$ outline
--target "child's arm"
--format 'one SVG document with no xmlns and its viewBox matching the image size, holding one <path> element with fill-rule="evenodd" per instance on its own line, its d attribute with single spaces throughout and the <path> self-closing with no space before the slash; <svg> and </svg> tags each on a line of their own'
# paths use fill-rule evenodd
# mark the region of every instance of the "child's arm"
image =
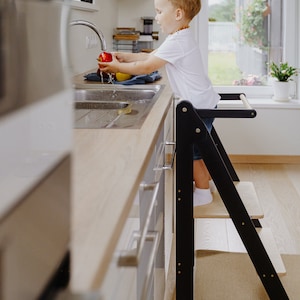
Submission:
<svg viewBox="0 0 300 300">
<path fill-rule="evenodd" d="M 116 52 L 112 54 L 121 62 L 127 62 L 140 61 L 145 60 L 148 58 L 149 54 L 147 53 L 142 53 L 144 52 L 139 53 L 121 52 Z"/>
<path fill-rule="evenodd" d="M 126 59 L 127 62 L 122 62 L 124 57 L 119 60 L 117 52 L 113 57 L 113 61 L 108 63 L 99 62 L 99 67 L 101 71 L 109 73 L 115 73 L 119 72 L 128 74 L 135 75 L 149 74 L 159 69 L 165 65 L 168 62 L 153 55 L 145 53 L 130 53 Z M 132 61 L 129 59 L 133 59 L 136 54 L 138 58 L 144 58 L 144 60 L 138 60 Z"/>
</svg>

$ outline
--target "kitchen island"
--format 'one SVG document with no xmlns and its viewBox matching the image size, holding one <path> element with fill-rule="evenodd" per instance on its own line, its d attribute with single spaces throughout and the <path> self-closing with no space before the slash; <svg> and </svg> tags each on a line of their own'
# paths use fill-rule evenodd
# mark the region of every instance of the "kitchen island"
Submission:
<svg viewBox="0 0 300 300">
<path fill-rule="evenodd" d="M 80 293 L 98 289 L 101 285 L 120 235 L 129 213 L 140 184 L 167 114 L 172 102 L 172 92 L 169 86 L 165 72 L 161 70 L 162 78 L 153 84 L 163 84 L 165 87 L 140 129 L 74 129 L 73 176 L 72 228 L 71 253 L 71 290 L 76 293 Z M 74 78 L 75 83 L 88 84 L 81 75 Z"/>
</svg>

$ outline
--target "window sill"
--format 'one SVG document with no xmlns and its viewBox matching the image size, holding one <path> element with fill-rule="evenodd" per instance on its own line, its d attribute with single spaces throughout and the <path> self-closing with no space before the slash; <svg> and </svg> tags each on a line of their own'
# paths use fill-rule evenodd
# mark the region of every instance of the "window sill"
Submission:
<svg viewBox="0 0 300 300">
<path fill-rule="evenodd" d="M 255 109 L 256 108 L 277 109 L 299 109 L 300 111 L 300 100 L 298 99 L 293 99 L 289 101 L 285 102 L 276 101 L 272 99 L 268 98 L 248 98 L 248 101 L 251 106 Z M 242 107 L 241 101 L 233 100 L 221 100 L 218 105 L 219 108 L 225 108 Z"/>
<path fill-rule="evenodd" d="M 215 91 L 219 93 L 223 93 L 227 94 L 234 93 L 244 93 L 246 96 L 250 105 L 254 108 L 291 109 L 300 109 L 300 99 L 292 99 L 289 101 L 276 101 L 272 99 L 273 93 L 273 87 L 270 85 L 261 87 L 245 86 L 214 86 Z M 237 107 L 235 106 L 241 107 L 241 101 L 228 101 L 228 99 L 225 104 L 223 100 L 218 107 L 221 107 L 224 103 L 225 107 Z"/>
</svg>

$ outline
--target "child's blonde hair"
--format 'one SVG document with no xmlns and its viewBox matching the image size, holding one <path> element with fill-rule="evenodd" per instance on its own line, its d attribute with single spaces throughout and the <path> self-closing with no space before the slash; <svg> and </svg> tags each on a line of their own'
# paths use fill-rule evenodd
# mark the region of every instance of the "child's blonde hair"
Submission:
<svg viewBox="0 0 300 300">
<path fill-rule="evenodd" d="M 181 8 L 185 13 L 187 18 L 190 20 L 191 20 L 198 14 L 201 9 L 201 0 L 169 0 L 175 8 L 176 7 Z"/>
</svg>

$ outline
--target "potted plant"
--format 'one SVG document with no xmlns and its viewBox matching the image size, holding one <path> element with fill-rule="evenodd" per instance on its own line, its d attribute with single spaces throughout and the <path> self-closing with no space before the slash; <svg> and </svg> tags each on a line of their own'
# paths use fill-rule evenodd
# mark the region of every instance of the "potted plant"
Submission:
<svg viewBox="0 0 300 300">
<path fill-rule="evenodd" d="M 289 97 L 290 91 L 290 81 L 294 79 L 291 78 L 298 75 L 298 72 L 297 68 L 290 66 L 286 61 L 285 63 L 281 62 L 277 64 L 273 62 L 270 65 L 270 75 L 277 80 L 274 81 L 274 100 L 281 101 L 287 101 L 291 98 Z"/>
</svg>

